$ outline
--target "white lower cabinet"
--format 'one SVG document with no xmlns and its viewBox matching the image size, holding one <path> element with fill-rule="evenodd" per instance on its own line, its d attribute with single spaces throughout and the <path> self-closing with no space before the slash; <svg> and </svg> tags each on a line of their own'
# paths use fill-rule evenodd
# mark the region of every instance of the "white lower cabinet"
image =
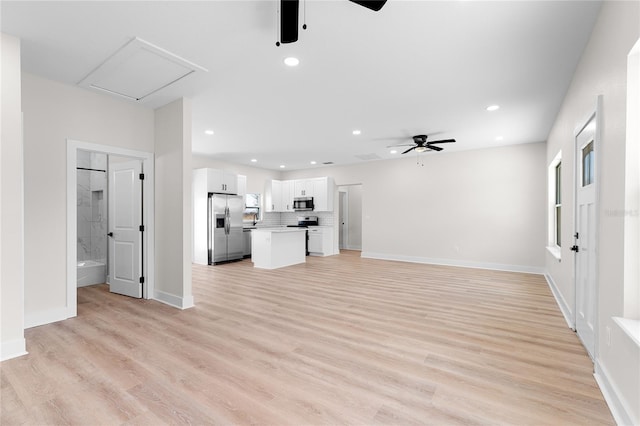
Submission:
<svg viewBox="0 0 640 426">
<path fill-rule="evenodd" d="M 308 237 L 309 235 L 308 246 L 309 254 L 313 256 L 326 256 L 333 255 L 333 227 L 308 227 Z"/>
</svg>

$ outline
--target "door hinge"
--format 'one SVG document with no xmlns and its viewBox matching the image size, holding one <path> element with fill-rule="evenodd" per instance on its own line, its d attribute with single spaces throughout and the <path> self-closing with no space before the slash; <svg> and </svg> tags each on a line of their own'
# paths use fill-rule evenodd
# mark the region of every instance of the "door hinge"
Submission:
<svg viewBox="0 0 640 426">
<path fill-rule="evenodd" d="M 140 173 L 139 175 L 139 179 L 142 180 L 144 180 L 145 176 L 144 173 Z"/>
<path fill-rule="evenodd" d="M 139 280 L 140 284 L 144 284 L 145 280 L 145 279 L 142 275 Z"/>
<path fill-rule="evenodd" d="M 144 225 L 140 225 L 139 227 L 139 231 L 142 232 L 144 232 L 145 228 Z"/>
<path fill-rule="evenodd" d="M 575 240 L 576 239 L 579 239 L 579 234 L 577 231 L 574 235 Z"/>
</svg>

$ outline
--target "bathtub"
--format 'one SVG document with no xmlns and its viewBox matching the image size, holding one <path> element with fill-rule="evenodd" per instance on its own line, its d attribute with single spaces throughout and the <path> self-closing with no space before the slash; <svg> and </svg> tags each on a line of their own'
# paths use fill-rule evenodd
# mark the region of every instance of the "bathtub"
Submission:
<svg viewBox="0 0 640 426">
<path fill-rule="evenodd" d="M 81 287 L 96 284 L 106 283 L 106 266 L 104 262 L 92 260 L 85 260 L 83 261 L 78 261 L 77 266 L 77 287 Z"/>
</svg>

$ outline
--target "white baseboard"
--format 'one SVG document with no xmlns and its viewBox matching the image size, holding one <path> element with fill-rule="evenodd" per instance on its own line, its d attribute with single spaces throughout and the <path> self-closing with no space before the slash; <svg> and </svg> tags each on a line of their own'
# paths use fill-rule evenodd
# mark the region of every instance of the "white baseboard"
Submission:
<svg viewBox="0 0 640 426">
<path fill-rule="evenodd" d="M 6 341 L 1 342 L 0 347 L 0 361 L 4 361 L 21 356 L 28 354 L 26 350 L 26 340 L 23 338 Z"/>
<path fill-rule="evenodd" d="M 194 306 L 194 300 L 193 296 L 184 297 L 177 296 L 157 289 L 154 291 L 154 295 L 153 299 L 173 307 L 180 309 L 186 309 L 190 308 Z"/>
<path fill-rule="evenodd" d="M 632 419 L 632 411 L 628 408 L 628 404 L 621 396 L 614 383 L 610 381 L 609 376 L 606 369 L 601 365 L 599 360 L 596 360 L 595 365 L 595 371 L 594 376 L 604 397 L 617 425 L 622 426 L 630 426 L 640 424 L 640 418 Z"/>
<path fill-rule="evenodd" d="M 573 319 L 573 314 L 569 306 L 559 290 L 557 286 L 551 276 L 545 273 L 544 276 L 556 301 L 558 306 L 566 321 L 569 327 L 573 330 L 575 330 L 575 325 Z"/>
<path fill-rule="evenodd" d="M 61 321 L 76 316 L 74 309 L 70 309 L 66 308 L 53 309 L 48 311 L 25 315 L 25 329 L 48 324 L 55 322 Z"/>
<path fill-rule="evenodd" d="M 500 264 L 494 263 L 481 262 L 457 260 L 447 259 L 429 258 L 413 256 L 397 255 L 384 253 L 362 252 L 360 257 L 367 258 L 415 263 L 419 263 L 450 266 L 484 269 L 537 274 L 543 275 L 545 270 L 541 267 L 518 265 Z"/>
</svg>

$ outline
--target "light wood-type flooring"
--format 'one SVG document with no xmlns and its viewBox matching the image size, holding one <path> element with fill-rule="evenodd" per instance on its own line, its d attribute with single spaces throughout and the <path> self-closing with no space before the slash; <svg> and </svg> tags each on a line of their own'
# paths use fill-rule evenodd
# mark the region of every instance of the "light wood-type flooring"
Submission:
<svg viewBox="0 0 640 426">
<path fill-rule="evenodd" d="M 108 293 L 105 284 L 78 289 L 78 317 L 25 331 L 29 355 L 1 363 L 1 424 L 147 425 L 180 424 L 336 425 L 341 424 L 453 425 L 462 424 L 558 425 L 613 424 L 613 420 L 592 375 L 593 365 L 573 332 L 566 325 L 543 277 L 538 275 L 361 259 L 358 252 L 347 252 L 327 258 L 309 257 L 306 264 L 271 271 L 255 270 L 249 260 L 213 267 L 193 266 L 193 288 L 197 307 L 181 311 L 154 301 L 133 299 Z"/>
</svg>

